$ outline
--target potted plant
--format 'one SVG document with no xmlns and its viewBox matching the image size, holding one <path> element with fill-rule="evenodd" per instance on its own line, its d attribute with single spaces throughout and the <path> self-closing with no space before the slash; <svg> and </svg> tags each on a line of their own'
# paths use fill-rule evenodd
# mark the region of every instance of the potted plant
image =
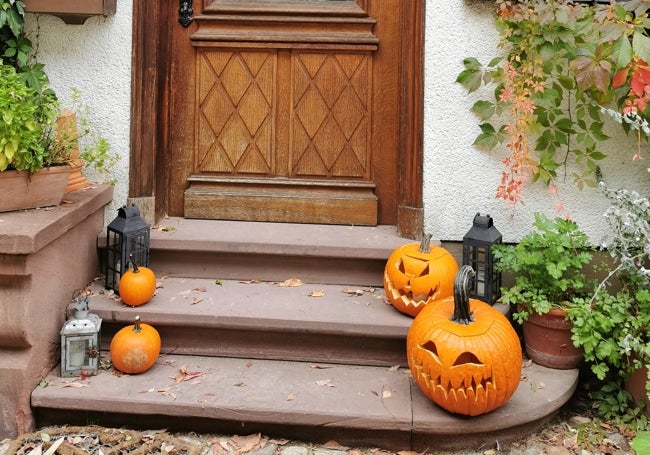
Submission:
<svg viewBox="0 0 650 455">
<path fill-rule="evenodd" d="M 582 352 L 571 343 L 571 324 L 567 317 L 567 309 L 580 299 L 588 296 L 593 290 L 593 281 L 587 277 L 587 269 L 593 258 L 593 248 L 586 235 L 575 222 L 559 217 L 552 219 L 536 212 L 532 231 L 527 234 L 516 244 L 501 244 L 492 246 L 497 270 L 511 274 L 514 278 L 514 285 L 502 288 L 502 302 L 513 306 L 513 319 L 522 325 L 524 341 L 528 357 L 540 365 L 561 369 L 577 368 L 582 359 Z"/>
<path fill-rule="evenodd" d="M 569 2 L 558 0 L 496 0 L 500 55 L 484 65 L 472 56 L 463 60 L 464 68 L 456 80 L 471 93 L 485 87 L 480 93 L 488 94 L 475 102 L 471 110 L 480 118 L 480 132 L 473 145 L 488 151 L 501 144 L 506 146 L 507 155 L 503 160 L 504 168 L 496 196 L 514 204 L 522 201 L 522 188 L 530 182 L 541 181 L 555 191 L 554 180 L 572 164 L 574 182 L 581 188 L 586 185 L 596 187 L 598 164 L 605 156 L 602 146 L 608 137 L 603 130 L 606 119 L 613 117 L 620 122 L 624 130 L 637 135 L 638 143 L 643 138 L 642 130 L 650 131 L 646 121 L 650 113 L 650 72 L 649 19 L 647 2 Z M 633 159 L 641 159 L 641 148 L 628 155 Z"/>
<path fill-rule="evenodd" d="M 41 63 L 35 62 L 32 45 L 24 33 L 24 4 L 18 0 L 0 0 L 0 96 L 0 191 L 3 196 L 0 200 L 0 212 L 59 204 L 63 197 L 72 172 L 71 164 L 81 136 L 88 134 L 89 128 L 84 124 L 81 132 L 67 123 L 64 128 L 57 130 L 57 123 L 61 110 L 56 94 L 49 86 L 49 81 Z M 108 151 L 108 142 L 100 137 L 93 145 L 85 147 L 81 157 L 94 166 L 104 169 L 112 158 Z"/>
<path fill-rule="evenodd" d="M 624 400 L 627 395 L 620 392 L 627 389 L 631 393 L 635 403 L 643 408 L 650 416 L 650 377 L 648 373 L 650 362 L 650 198 L 625 189 L 613 190 L 601 183 L 603 190 L 612 203 L 605 214 L 609 230 L 601 246 L 611 255 L 613 262 L 609 272 L 596 288 L 594 294 L 574 306 L 569 313 L 574 323 L 573 341 L 584 349 L 586 359 L 597 378 L 606 381 L 603 389 L 607 394 L 601 394 L 599 409 L 605 413 L 610 411 L 619 416 L 632 413 L 634 406 Z M 623 398 L 614 402 L 614 396 Z"/>
</svg>

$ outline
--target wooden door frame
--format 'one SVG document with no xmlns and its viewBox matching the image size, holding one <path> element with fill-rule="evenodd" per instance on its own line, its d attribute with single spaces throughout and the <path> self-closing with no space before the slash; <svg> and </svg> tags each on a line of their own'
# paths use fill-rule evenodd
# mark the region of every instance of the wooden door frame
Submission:
<svg viewBox="0 0 650 455">
<path fill-rule="evenodd" d="M 160 7 L 160 0 L 139 0 L 133 3 L 133 14 L 130 164 L 129 200 L 138 204 L 143 212 L 156 222 L 166 214 L 167 200 L 167 180 L 169 173 L 166 141 L 170 123 L 168 102 L 170 27 L 179 26 L 177 17 L 169 17 L 170 8 Z M 401 50 L 400 87 L 399 152 L 397 233 L 403 237 L 416 238 L 423 232 L 423 191 L 424 39 L 425 0 L 410 0 L 401 2 L 400 16 L 402 35 Z"/>
</svg>

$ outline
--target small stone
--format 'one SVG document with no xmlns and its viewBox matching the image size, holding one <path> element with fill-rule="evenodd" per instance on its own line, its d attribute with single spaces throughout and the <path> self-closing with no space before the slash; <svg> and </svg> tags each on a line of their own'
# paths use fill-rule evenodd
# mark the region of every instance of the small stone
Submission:
<svg viewBox="0 0 650 455">
<path fill-rule="evenodd" d="M 276 444 L 272 443 L 268 443 L 263 447 L 247 453 L 250 455 L 273 455 L 275 454 L 278 447 Z"/>
</svg>

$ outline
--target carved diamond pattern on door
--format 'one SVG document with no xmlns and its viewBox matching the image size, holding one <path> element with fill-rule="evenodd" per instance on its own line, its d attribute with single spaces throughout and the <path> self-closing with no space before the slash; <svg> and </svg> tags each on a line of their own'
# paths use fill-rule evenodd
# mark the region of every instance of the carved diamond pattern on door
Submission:
<svg viewBox="0 0 650 455">
<path fill-rule="evenodd" d="M 201 50 L 199 54 L 197 101 L 199 108 L 199 118 L 197 128 L 196 172 L 240 173 L 265 175 L 273 172 L 273 141 L 275 73 L 276 59 L 275 53 L 271 52 L 243 51 Z"/>
<path fill-rule="evenodd" d="M 311 176 L 357 178 L 370 178 L 369 167 L 370 160 L 369 149 L 371 116 L 369 103 L 371 86 L 371 55 L 366 53 L 355 54 L 305 53 L 295 52 L 292 59 L 293 93 L 293 108 L 291 125 L 292 145 L 292 174 L 296 176 Z"/>
</svg>

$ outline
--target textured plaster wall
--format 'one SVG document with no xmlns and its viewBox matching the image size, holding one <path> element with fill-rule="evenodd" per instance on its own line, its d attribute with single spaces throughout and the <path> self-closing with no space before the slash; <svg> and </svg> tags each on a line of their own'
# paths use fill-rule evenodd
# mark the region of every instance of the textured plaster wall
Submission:
<svg viewBox="0 0 650 455">
<path fill-rule="evenodd" d="M 463 57 L 473 56 L 486 63 L 499 52 L 496 47 L 497 35 L 494 25 L 494 2 L 489 0 L 450 0 L 440 3 L 427 0 L 426 25 L 425 92 L 424 180 L 425 229 L 441 240 L 460 240 L 470 227 L 475 213 L 489 213 L 506 241 L 515 241 L 530 229 L 535 211 L 556 217 L 554 206 L 558 201 L 540 184 L 531 185 L 524 194 L 525 205 L 511 210 L 500 200 L 493 198 L 500 179 L 504 149 L 487 154 L 476 149 L 471 145 L 479 131 L 477 119 L 469 110 L 478 97 L 468 95 L 455 80 L 462 67 Z M 646 149 L 647 159 L 641 164 L 631 162 L 633 144 L 623 139 L 611 143 L 610 158 L 602 166 L 604 177 L 611 186 L 641 190 L 650 194 L 650 152 Z M 603 213 L 608 204 L 596 189 L 576 190 L 569 176 L 566 182 L 559 182 L 560 195 L 567 211 L 596 242 L 601 238 L 604 226 Z"/>
<path fill-rule="evenodd" d="M 44 64 L 51 83 L 64 107 L 70 104 L 71 88 L 80 90 L 83 104 L 88 108 L 88 121 L 109 141 L 112 151 L 120 154 L 120 161 L 111 171 L 111 178 L 116 180 L 113 203 L 106 208 L 106 219 L 110 222 L 117 214 L 117 209 L 126 202 L 128 193 L 130 122 L 132 0 L 118 0 L 116 15 L 107 17 L 91 17 L 82 25 L 67 25 L 61 19 L 47 15 L 26 14 L 26 28 L 29 36 L 38 48 L 38 60 Z M 90 181 L 103 181 L 105 177 L 89 172 Z"/>
<path fill-rule="evenodd" d="M 495 54 L 497 35 L 494 27 L 493 0 L 447 0 L 443 2 L 427 0 L 426 26 L 425 99 L 425 138 L 424 179 L 425 229 L 441 240 L 460 240 L 471 225 L 474 214 L 478 212 L 491 214 L 507 242 L 516 240 L 530 228 L 535 210 L 554 217 L 556 200 L 540 185 L 533 185 L 523 194 L 527 205 L 511 210 L 493 196 L 500 178 L 503 149 L 490 154 L 476 150 L 471 145 L 479 130 L 477 119 L 468 111 L 476 98 L 467 95 L 462 87 L 454 82 L 465 56 L 475 56 L 486 63 Z M 90 120 L 99 127 L 121 157 L 121 161 L 113 170 L 113 177 L 117 180 L 113 204 L 108 208 L 107 219 L 113 219 L 117 208 L 126 202 L 128 191 L 132 10 L 132 0 L 119 0 L 117 14 L 108 18 L 92 18 L 82 25 L 66 25 L 56 17 L 27 15 L 30 34 L 39 44 L 39 59 L 44 62 L 54 88 L 64 101 L 69 97 L 70 86 L 80 89 L 91 113 Z M 570 180 L 560 183 L 560 194 L 568 212 L 597 242 L 603 229 L 602 214 L 608 202 L 595 190 L 577 191 Z M 612 186 L 624 186 L 650 192 L 650 176 L 646 171 L 650 160 L 641 165 L 630 162 L 632 143 L 619 141 L 612 144 L 612 157 L 603 166 L 604 176 Z"/>
</svg>

